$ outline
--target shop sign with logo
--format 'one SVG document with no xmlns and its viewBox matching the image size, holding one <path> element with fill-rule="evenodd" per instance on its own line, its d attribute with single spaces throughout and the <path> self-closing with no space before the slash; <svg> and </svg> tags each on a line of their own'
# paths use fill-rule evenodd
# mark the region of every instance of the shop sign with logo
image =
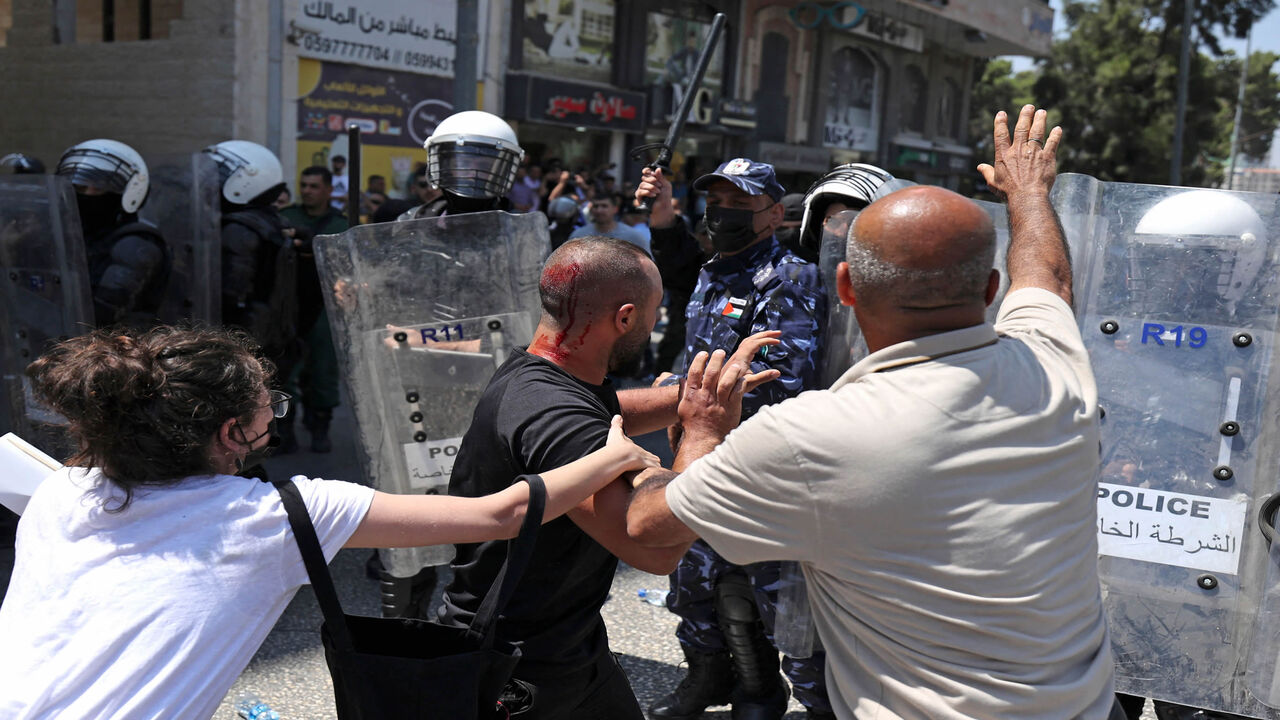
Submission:
<svg viewBox="0 0 1280 720">
<path fill-rule="evenodd" d="M 643 94 L 610 88 L 535 77 L 509 75 L 507 79 L 507 96 L 509 112 L 525 120 L 545 122 L 582 127 L 631 132 L 642 132 L 645 125 L 644 113 L 645 101 Z"/>
</svg>

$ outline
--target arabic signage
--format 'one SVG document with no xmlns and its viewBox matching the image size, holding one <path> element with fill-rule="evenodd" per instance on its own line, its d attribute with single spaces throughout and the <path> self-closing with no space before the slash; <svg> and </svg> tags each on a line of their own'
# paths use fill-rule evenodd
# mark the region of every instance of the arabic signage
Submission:
<svg viewBox="0 0 1280 720">
<path fill-rule="evenodd" d="M 1233 575 L 1237 574 L 1248 502 L 1247 498 L 1223 499 L 1099 482 L 1097 505 L 1099 554 L 1104 555 Z"/>
<path fill-rule="evenodd" d="M 329 0 L 306 0 L 298 4 L 299 12 L 290 27 L 298 37 L 299 55 L 304 57 L 453 78 L 456 38 L 456 3 L 448 0 L 355 0 L 333 2 Z M 483 73 L 487 33 L 480 32 L 478 43 L 479 69 Z M 479 14 L 482 19 L 487 17 L 488 0 L 481 0 Z"/>
<path fill-rule="evenodd" d="M 507 75 L 507 113 L 524 120 L 636 133 L 643 132 L 645 125 L 645 99 L 643 94 L 602 87 L 520 75 Z"/>
<path fill-rule="evenodd" d="M 521 30 L 523 70 L 562 77 L 606 83 L 610 81 L 612 69 L 615 8 L 614 0 L 525 0 Z"/>
<path fill-rule="evenodd" d="M 447 494 L 451 474 L 462 437 L 403 444 L 410 487 L 416 490 L 425 490 L 429 494 Z"/>
<path fill-rule="evenodd" d="M 366 187 L 368 175 L 381 175 L 387 179 L 394 195 L 406 195 L 413 165 L 426 159 L 421 145 L 440 121 L 452 113 L 453 79 L 369 68 L 341 63 L 330 63 L 304 58 L 298 62 L 297 141 L 297 167 L 301 169 L 313 165 L 330 165 L 329 158 L 335 154 L 348 155 L 346 123 L 354 123 L 362 129 L 361 187 Z"/>
<path fill-rule="evenodd" d="M 364 144 L 390 145 L 420 148 L 439 121 L 451 113 L 452 79 L 441 78 L 325 62 L 318 64 L 318 75 L 311 65 L 308 73 L 300 72 L 300 96 L 298 102 L 298 139 L 303 140 L 329 140 L 344 132 L 348 122 L 360 126 Z"/>
<path fill-rule="evenodd" d="M 1007 41 L 1036 55 L 1047 55 L 1051 49 L 1054 11 L 1051 7 L 1039 0 L 1015 0 L 995 4 L 987 0 L 950 0 L 944 3 L 934 0 L 900 0 L 906 3 Z"/>
</svg>

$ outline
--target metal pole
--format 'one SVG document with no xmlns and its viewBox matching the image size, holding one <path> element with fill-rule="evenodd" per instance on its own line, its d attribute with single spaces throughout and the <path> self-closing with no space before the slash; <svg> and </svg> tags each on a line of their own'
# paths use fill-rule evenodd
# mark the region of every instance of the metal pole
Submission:
<svg viewBox="0 0 1280 720">
<path fill-rule="evenodd" d="M 348 162 L 347 166 L 348 188 L 347 213 L 349 226 L 354 227 L 360 224 L 360 188 L 362 183 L 361 170 L 361 132 L 359 126 L 353 123 L 347 125 L 348 139 Z"/>
<path fill-rule="evenodd" d="M 477 109 L 477 99 L 478 65 L 477 60 L 478 38 L 478 0 L 461 0 L 457 3 L 456 18 L 453 108 L 454 112 Z"/>
<path fill-rule="evenodd" d="M 283 84 L 282 75 L 284 26 L 283 11 L 283 0 L 270 0 L 269 9 L 267 113 L 266 146 L 279 158 L 281 154 L 281 132 L 283 105 Z"/>
<path fill-rule="evenodd" d="M 1251 26 L 1246 35 L 1246 47 L 1243 60 L 1232 132 L 1231 139 L 1229 169 L 1227 181 L 1227 189 L 1233 189 L 1237 155 L 1239 150 L 1240 137 L 1239 136 L 1242 120 L 1243 105 L 1245 100 L 1246 88 L 1251 48 Z"/>
<path fill-rule="evenodd" d="M 1171 158 L 1170 185 L 1181 185 L 1181 170 L 1183 151 L 1184 124 L 1187 100 L 1190 68 L 1191 34 L 1195 9 L 1195 0 L 1185 0 L 1177 93 L 1177 105 L 1175 113 L 1175 128 Z"/>
</svg>

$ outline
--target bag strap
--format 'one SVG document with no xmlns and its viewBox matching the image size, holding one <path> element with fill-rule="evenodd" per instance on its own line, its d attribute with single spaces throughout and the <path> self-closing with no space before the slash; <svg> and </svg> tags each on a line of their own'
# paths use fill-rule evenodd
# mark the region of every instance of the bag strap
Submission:
<svg viewBox="0 0 1280 720">
<path fill-rule="evenodd" d="M 353 652 L 353 645 L 344 615 L 313 524 L 297 486 L 290 479 L 278 479 L 271 481 L 279 493 L 319 605 L 336 647 L 343 652 Z"/>
<path fill-rule="evenodd" d="M 532 557 L 538 531 L 541 525 L 546 503 L 546 491 L 544 482 L 539 475 L 526 475 L 519 478 L 529 484 L 530 494 L 526 514 L 518 537 L 508 542 L 507 557 L 477 611 L 467 632 L 469 638 L 487 650 L 494 645 L 496 621 L 510 600 Z"/>
</svg>

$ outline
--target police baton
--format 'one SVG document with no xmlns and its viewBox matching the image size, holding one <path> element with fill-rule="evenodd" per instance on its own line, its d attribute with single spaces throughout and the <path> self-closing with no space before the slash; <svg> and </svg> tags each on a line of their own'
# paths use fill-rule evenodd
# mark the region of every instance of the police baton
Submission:
<svg viewBox="0 0 1280 720">
<path fill-rule="evenodd" d="M 361 149 L 361 130 L 355 122 L 347 124 L 348 144 L 348 163 L 347 167 L 348 187 L 347 209 L 348 223 L 351 228 L 360 224 Z"/>
<path fill-rule="evenodd" d="M 655 149 L 659 152 L 653 162 L 648 164 L 646 168 L 661 169 L 665 175 L 670 173 L 670 165 L 675 147 L 681 136 L 687 118 L 692 109 L 693 103 L 721 34 L 727 17 L 722 13 L 717 13 L 714 17 L 705 45 L 697 61 L 693 75 L 688 84 L 683 95 L 678 109 L 674 115 L 664 143 L 641 145 L 630 152 L 630 158 L 639 160 L 647 153 Z M 646 210 L 652 210 L 653 198 L 645 197 L 642 206 Z"/>
</svg>

